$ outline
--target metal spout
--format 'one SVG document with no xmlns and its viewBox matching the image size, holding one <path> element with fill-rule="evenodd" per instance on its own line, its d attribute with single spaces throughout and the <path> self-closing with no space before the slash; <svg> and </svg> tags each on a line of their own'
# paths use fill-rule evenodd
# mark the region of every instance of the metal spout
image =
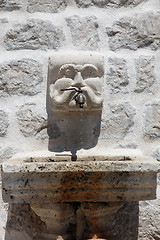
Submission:
<svg viewBox="0 0 160 240">
<path fill-rule="evenodd" d="M 61 91 L 66 91 L 75 90 L 77 93 L 75 97 L 75 100 L 78 105 L 79 103 L 79 107 L 82 108 L 83 108 L 84 103 L 86 102 L 86 98 L 84 94 L 83 93 L 82 89 L 79 87 L 80 88 L 75 88 L 61 89 Z"/>
<path fill-rule="evenodd" d="M 84 104 L 86 99 L 85 98 L 84 94 L 81 92 L 77 94 L 75 98 L 76 102 L 78 103 L 80 108 L 83 108 L 83 104 Z"/>
</svg>

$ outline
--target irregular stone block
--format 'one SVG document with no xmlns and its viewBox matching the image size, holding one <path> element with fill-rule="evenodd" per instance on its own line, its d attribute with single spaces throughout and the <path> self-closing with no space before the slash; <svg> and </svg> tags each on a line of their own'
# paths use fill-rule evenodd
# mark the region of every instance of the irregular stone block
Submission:
<svg viewBox="0 0 160 240">
<path fill-rule="evenodd" d="M 41 84 L 39 84 L 43 81 L 42 70 L 42 66 L 37 61 L 30 59 L 25 58 L 27 59 L 15 60 L 7 63 L 7 62 L 0 65 L 0 92 L 0 96 L 15 95 L 34 95 L 41 91 Z"/>
<path fill-rule="evenodd" d="M 155 65 L 154 58 L 152 57 L 147 57 L 141 56 L 140 58 L 135 61 L 136 65 L 136 67 L 137 79 L 135 92 L 139 93 L 144 91 L 145 92 L 154 92 L 155 88 L 155 82 L 156 80 L 154 72 L 154 63 Z"/>
<path fill-rule="evenodd" d="M 158 147 L 153 153 L 152 155 L 156 160 L 160 161 L 160 147 Z"/>
<path fill-rule="evenodd" d="M 46 0 L 48 1 L 42 0 L 29 0 L 28 3 L 28 9 L 27 7 L 28 12 L 44 12 L 55 13 L 59 11 L 59 10 L 63 10 L 67 5 L 67 2 L 64 0 Z"/>
<path fill-rule="evenodd" d="M 98 44 L 99 40 L 98 31 L 97 32 L 98 25 L 96 21 L 96 18 L 93 16 L 85 17 L 73 16 L 71 17 L 66 19 L 67 23 L 67 24 L 70 28 L 73 43 L 78 49 L 85 50 L 97 50 L 98 48 Z"/>
<path fill-rule="evenodd" d="M 145 240 L 152 239 L 157 240 L 155 239 L 160 239 L 160 227 L 159 223 L 160 219 L 160 186 L 158 186 L 157 189 L 157 198 L 156 200 L 148 201 L 141 201 L 139 204 L 139 234 L 138 239 L 141 240 Z"/>
<path fill-rule="evenodd" d="M 40 49 L 44 50 L 51 49 L 59 49 L 61 45 L 64 40 L 65 39 L 62 31 L 60 27 L 54 26 L 51 22 L 47 21 L 44 21 L 36 19 L 31 19 L 26 22 L 27 23 L 17 24 L 13 27 L 15 28 L 10 29 L 6 34 L 4 42 L 5 42 L 6 48 L 7 50 L 26 49 L 33 49 L 31 50 Z"/>
<path fill-rule="evenodd" d="M 20 0 L 1 0 L 0 3 L 0 11 L 11 11 L 16 10 L 21 8 Z"/>
<path fill-rule="evenodd" d="M 102 133 L 105 138 L 111 139 L 118 138 L 116 139 L 121 139 L 125 137 L 132 129 L 132 127 L 134 124 L 133 118 L 135 114 L 135 110 L 134 109 L 130 104 L 126 103 L 122 104 L 120 104 L 110 105 L 110 108 L 107 114 L 106 115 L 105 119 L 102 119 Z"/>
<path fill-rule="evenodd" d="M 42 106 L 39 108 L 33 103 L 28 103 L 30 104 L 25 104 L 21 106 L 17 114 L 18 119 L 20 128 L 20 130 L 25 137 L 35 137 L 39 138 L 43 140 L 48 137 L 45 129 L 47 128 L 47 122 L 45 113 L 43 113 Z"/>
<path fill-rule="evenodd" d="M 8 23 L 8 20 L 5 18 L 1 18 L 0 20 L 0 24 Z"/>
<path fill-rule="evenodd" d="M 135 6 L 145 1 L 146 0 L 76 0 L 77 6 L 80 7 L 99 6 L 97 7 L 117 7 L 126 6 L 124 7 L 131 6 Z"/>
<path fill-rule="evenodd" d="M 10 147 L 5 148 L 1 148 L 0 146 L 0 162 L 2 162 L 12 157 L 13 155 L 16 151 L 17 150 Z"/>
<path fill-rule="evenodd" d="M 144 136 L 145 136 L 151 139 L 160 138 L 160 101 L 158 101 L 156 102 L 150 103 L 146 105 L 144 110 L 143 117 L 143 126 Z"/>
<path fill-rule="evenodd" d="M 2 137 L 6 135 L 7 133 L 7 129 L 9 125 L 8 115 L 2 110 L 0 110 L 0 137 Z"/>
<path fill-rule="evenodd" d="M 109 39 L 109 45 L 110 49 L 114 51 L 118 49 L 124 48 L 127 49 L 136 50 L 139 48 L 143 48 L 147 47 L 153 50 L 157 50 L 160 46 L 160 29 L 159 25 L 160 19 L 160 14 L 158 13 L 146 12 L 148 13 L 143 13 L 134 15 L 133 17 L 129 17 L 123 18 L 118 21 L 114 23 L 112 27 L 107 27 L 106 31 L 108 35 Z"/>
<path fill-rule="evenodd" d="M 119 93 L 117 92 L 127 93 L 128 91 L 126 87 L 128 84 L 129 83 L 128 78 L 127 68 L 126 61 L 124 59 L 120 58 L 109 58 L 110 68 L 108 73 L 107 74 L 107 78 L 106 80 L 110 87 L 110 92 L 113 93 Z"/>
</svg>

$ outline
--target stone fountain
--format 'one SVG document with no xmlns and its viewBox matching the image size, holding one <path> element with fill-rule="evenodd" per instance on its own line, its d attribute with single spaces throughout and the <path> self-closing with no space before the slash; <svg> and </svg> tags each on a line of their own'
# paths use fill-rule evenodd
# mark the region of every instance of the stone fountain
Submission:
<svg viewBox="0 0 160 240">
<path fill-rule="evenodd" d="M 113 237 L 107 227 L 109 222 L 112 217 L 123 205 L 127 201 L 133 201 L 150 200 L 156 198 L 157 173 L 160 169 L 159 163 L 150 157 L 144 156 L 141 151 L 128 149 L 109 149 L 99 142 L 99 138 L 101 127 L 101 118 L 103 102 L 103 87 L 104 67 L 103 56 L 93 53 L 88 54 L 79 53 L 77 54 L 55 54 L 49 58 L 47 100 L 49 144 L 48 151 L 31 152 L 23 153 L 14 156 L 2 165 L 3 191 L 3 198 L 5 202 L 12 203 L 29 203 L 34 212 L 46 223 L 46 230 L 39 235 L 37 239 L 46 240 L 64 240 L 110 239 Z"/>
</svg>

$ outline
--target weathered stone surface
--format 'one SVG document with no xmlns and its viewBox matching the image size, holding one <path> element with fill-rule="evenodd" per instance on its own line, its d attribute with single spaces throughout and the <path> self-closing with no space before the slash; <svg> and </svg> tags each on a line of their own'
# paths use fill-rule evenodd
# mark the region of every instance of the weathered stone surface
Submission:
<svg viewBox="0 0 160 240">
<path fill-rule="evenodd" d="M 45 230 L 45 235 L 46 239 L 51 239 L 51 235 L 53 240 L 54 239 L 60 240 L 65 239 L 76 239 L 76 214 L 75 216 L 76 205 L 73 203 L 54 203 L 52 202 L 44 204 L 41 201 L 40 203 L 32 204 L 31 203 L 31 207 L 37 215 L 41 218 L 43 222 L 45 222 L 47 226 L 47 230 Z M 42 235 L 43 237 L 43 232 Z M 41 234 L 40 237 L 41 239 Z"/>
<path fill-rule="evenodd" d="M 55 13 L 59 11 L 57 10 L 63 10 L 67 5 L 67 1 L 65 0 L 46 0 L 48 1 L 42 0 L 29 0 L 28 2 L 28 6 L 27 10 L 30 12 L 44 12 Z"/>
<path fill-rule="evenodd" d="M 160 46 L 160 24 L 159 26 L 160 18 L 160 13 L 155 13 L 149 12 L 147 13 L 137 14 L 132 17 L 129 17 L 123 18 L 118 21 L 114 23 L 112 27 L 107 27 L 106 31 L 108 35 L 109 39 L 109 45 L 110 49 L 114 51 L 118 49 L 124 48 L 127 49 L 136 50 L 139 48 L 143 48 L 147 47 L 153 50 L 157 50 Z"/>
<path fill-rule="evenodd" d="M 0 162 L 2 162 L 12 157 L 13 155 L 16 151 L 17 150 L 10 147 L 5 148 L 1 148 L 0 146 Z"/>
<path fill-rule="evenodd" d="M 134 149 L 138 148 L 138 145 L 135 143 L 128 143 L 126 144 L 120 144 L 115 148 L 121 148 L 130 149 Z"/>
<path fill-rule="evenodd" d="M 146 105 L 143 114 L 143 126 L 144 136 L 145 136 L 152 139 L 159 138 L 160 138 L 160 101 L 155 101 L 157 102 L 153 102 Z"/>
<path fill-rule="evenodd" d="M 136 65 L 136 69 L 137 79 L 135 92 L 139 93 L 144 92 L 154 92 L 155 88 L 155 82 L 156 80 L 154 72 L 154 68 L 155 62 L 153 57 L 146 57 L 142 56 L 135 61 Z"/>
<path fill-rule="evenodd" d="M 7 240 L 9 240 L 13 239 L 14 235 L 12 233 L 12 238 L 7 238 L 6 233 L 6 227 L 8 212 L 8 204 L 4 203 L 3 201 L 1 191 L 0 194 L 0 214 L 1 212 L 0 217 L 0 238 L 1 240 L 5 239 L 2 237 L 5 236 Z M 0 164 L 5 161 L 12 157 L 15 152 L 16 154 L 17 150 L 10 147 L 6 147 L 4 148 L 0 147 Z M 0 171 L 0 188 L 2 188 L 1 179 L 1 168 Z M 18 238 L 15 239 L 18 240 Z"/>
<path fill-rule="evenodd" d="M 85 50 L 97 50 L 98 48 L 98 44 L 99 40 L 98 31 L 97 32 L 98 25 L 95 17 L 93 16 L 85 17 L 73 16 L 71 17 L 66 19 L 67 23 L 67 24 L 70 28 L 73 43 L 78 49 Z"/>
<path fill-rule="evenodd" d="M 43 21 L 38 19 L 30 19 L 24 23 L 15 25 L 14 28 L 10 29 L 6 34 L 4 42 L 5 42 L 6 48 L 7 50 L 26 49 L 34 49 L 32 50 L 39 49 L 45 50 L 50 49 L 59 49 L 61 45 L 64 40 L 65 39 L 62 31 L 60 27 L 54 26 L 51 22 L 47 21 Z"/>
<path fill-rule="evenodd" d="M 26 153 L 20 154 L 5 162 L 2 167 L 4 201 L 9 202 L 20 203 L 24 202 L 31 203 L 48 203 L 63 202 L 117 202 L 134 201 L 155 199 L 156 191 L 156 185 L 157 173 L 160 169 L 160 165 L 153 158 L 144 156 L 135 149 L 130 149 L 127 151 L 124 149 L 115 150 L 111 154 L 104 151 L 100 158 L 103 160 L 90 160 L 92 155 L 79 154 L 76 161 L 67 161 L 67 157 L 72 157 L 65 153 L 58 156 L 57 152 L 48 152 L 43 151 Z"/>
<path fill-rule="evenodd" d="M 0 11 L 3 11 L 1 10 L 6 11 L 11 11 L 16 10 L 21 8 L 20 0 L 0 0 Z"/>
<path fill-rule="evenodd" d="M 9 125 L 8 115 L 2 110 L 0 110 L 0 137 L 2 137 L 6 135 L 7 133 L 7 129 Z"/>
<path fill-rule="evenodd" d="M 102 93 L 103 86 L 104 68 L 104 60 L 102 54 L 93 54 L 90 56 L 79 52 L 73 53 L 68 52 L 68 55 L 66 52 L 57 56 L 53 53 L 50 57 L 48 71 L 49 92 L 50 100 L 50 107 L 52 111 L 68 111 L 76 111 L 80 112 L 80 107 L 83 112 L 92 110 L 93 111 L 102 110 L 102 104 L 103 100 Z M 82 87 L 83 92 L 81 95 L 76 93 L 75 88 Z M 78 100 L 79 96 L 83 97 L 83 104 Z M 70 89 L 70 91 L 62 91 L 62 89 Z M 70 113 L 70 119 L 71 115 Z M 71 123 L 71 118 L 70 122 Z"/>
<path fill-rule="evenodd" d="M 160 218 L 160 184 L 157 188 L 157 198 L 156 200 L 140 202 L 139 211 L 139 240 L 149 240 L 151 239 L 156 240 L 160 239 L 160 224 L 159 226 Z"/>
<path fill-rule="evenodd" d="M 77 226 L 77 239 L 84 239 L 84 235 L 86 240 L 94 240 L 96 239 L 99 240 L 109 239 L 115 240 L 114 234 L 111 229 L 110 227 L 110 223 L 108 222 L 112 221 L 112 216 L 122 207 L 123 203 L 111 202 L 113 203 L 100 203 L 102 204 L 96 203 L 91 203 L 83 202 L 85 203 L 81 203 L 80 207 L 77 212 L 76 215 L 77 223 L 79 223 L 79 226 Z M 93 236 L 93 233 L 97 233 L 95 234 Z"/>
<path fill-rule="evenodd" d="M 2 240 L 6 239 L 4 238 L 5 234 L 5 229 L 7 220 L 7 216 L 8 204 L 3 202 L 2 195 L 0 191 L 0 214 L 1 212 L 0 217 L 0 237 L 1 237 L 0 239 Z M 0 175 L 0 188 L 2 188 L 1 179 L 1 172 Z"/>
<path fill-rule="evenodd" d="M 5 18 L 1 18 L 0 20 L 0 24 L 8 23 L 8 20 Z"/>
<path fill-rule="evenodd" d="M 158 147 L 153 153 L 152 155 L 156 160 L 160 161 L 160 147 Z"/>
<path fill-rule="evenodd" d="M 37 61 L 30 59 L 25 58 L 27 59 L 22 59 L 18 61 L 16 60 L 10 62 L 6 62 L 0 65 L 0 96 L 15 95 L 34 95 L 41 91 L 41 83 L 43 79 L 42 72 L 42 66 Z"/>
<path fill-rule="evenodd" d="M 4 240 L 3 236 L 5 236 L 5 231 L 6 227 L 7 217 L 8 204 L 4 203 L 2 197 L 1 190 L 0 192 L 0 239 Z M 0 164 L 4 161 L 12 157 L 13 155 L 16 151 L 15 151 L 10 147 L 8 147 L 4 148 L 0 147 Z M 1 177 L 1 168 L 0 171 L 0 189 L 2 188 Z"/>
<path fill-rule="evenodd" d="M 20 130 L 26 138 L 27 137 L 35 137 L 39 138 L 43 140 L 47 137 L 46 128 L 47 128 L 47 124 L 46 115 L 40 107 L 42 108 L 42 106 L 37 107 L 36 104 L 32 103 L 28 104 L 25 104 L 21 106 L 17 114 L 18 119 L 20 128 Z"/>
<path fill-rule="evenodd" d="M 125 202 L 123 207 L 115 214 L 110 222 L 110 229 L 113 229 L 114 235 L 116 237 L 110 240 L 138 240 L 138 227 L 139 221 L 138 216 L 139 218 L 139 203 L 137 202 Z M 148 239 L 142 239 L 145 240 L 150 240 Z"/>
<path fill-rule="evenodd" d="M 97 7 L 116 7 L 127 6 L 125 7 L 130 6 L 135 6 L 145 1 L 146 0 L 76 0 L 77 6 L 80 7 L 99 6 Z"/>
<path fill-rule="evenodd" d="M 21 240 L 22 239 L 29 240 L 33 239 L 38 240 L 38 234 L 46 228 L 45 223 L 40 220 L 40 219 L 33 211 L 30 207 L 29 204 L 10 204 L 9 208 L 7 225 L 6 228 L 6 236 L 8 240 L 10 240 L 16 237 L 15 239 Z"/>
<path fill-rule="evenodd" d="M 135 114 L 135 110 L 134 109 L 130 104 L 126 103 L 122 104 L 114 105 L 110 105 L 110 108 L 104 119 L 102 119 L 102 131 L 104 135 L 105 138 L 112 139 L 117 139 L 115 138 L 121 139 L 125 137 L 132 129 L 132 127 L 134 124 L 133 118 Z"/>
<path fill-rule="evenodd" d="M 127 93 L 128 91 L 126 87 L 127 86 L 129 82 L 128 78 L 127 65 L 125 60 L 121 58 L 109 58 L 110 67 L 106 77 L 106 82 L 109 84 L 110 88 L 110 92 L 113 93 L 119 93 L 117 92 Z"/>
</svg>

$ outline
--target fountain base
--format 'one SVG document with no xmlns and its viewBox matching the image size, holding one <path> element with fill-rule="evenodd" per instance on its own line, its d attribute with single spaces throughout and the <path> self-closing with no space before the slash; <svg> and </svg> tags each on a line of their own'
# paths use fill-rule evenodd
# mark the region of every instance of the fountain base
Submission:
<svg viewBox="0 0 160 240">
<path fill-rule="evenodd" d="M 160 164 L 155 160 L 149 157 L 144 156 L 138 152 L 131 150 L 114 150 L 108 154 L 95 154 L 90 155 L 82 154 L 77 154 L 77 161 L 72 161 L 72 156 L 65 153 L 61 154 L 53 153 L 35 153 L 21 154 L 3 163 L 2 168 L 3 198 L 5 202 L 12 203 L 29 203 L 31 207 L 35 212 L 46 224 L 46 231 L 42 233 L 39 239 L 44 240 L 70 240 L 106 239 L 114 239 L 109 229 L 109 223 L 114 215 L 123 205 L 127 201 L 133 201 L 150 200 L 156 198 L 157 175 L 160 169 Z"/>
<path fill-rule="evenodd" d="M 89 203 L 83 202 L 85 203 L 68 203 L 32 204 L 31 205 L 32 208 L 37 215 L 40 216 L 41 220 L 45 222 L 47 227 L 46 231 L 42 233 L 39 237 L 42 240 L 71 240 L 69 239 L 76 240 L 99 239 L 108 239 L 108 236 L 111 235 L 108 226 L 112 218 L 113 214 L 117 212 L 124 204 L 120 202 L 100 203 Z"/>
</svg>

